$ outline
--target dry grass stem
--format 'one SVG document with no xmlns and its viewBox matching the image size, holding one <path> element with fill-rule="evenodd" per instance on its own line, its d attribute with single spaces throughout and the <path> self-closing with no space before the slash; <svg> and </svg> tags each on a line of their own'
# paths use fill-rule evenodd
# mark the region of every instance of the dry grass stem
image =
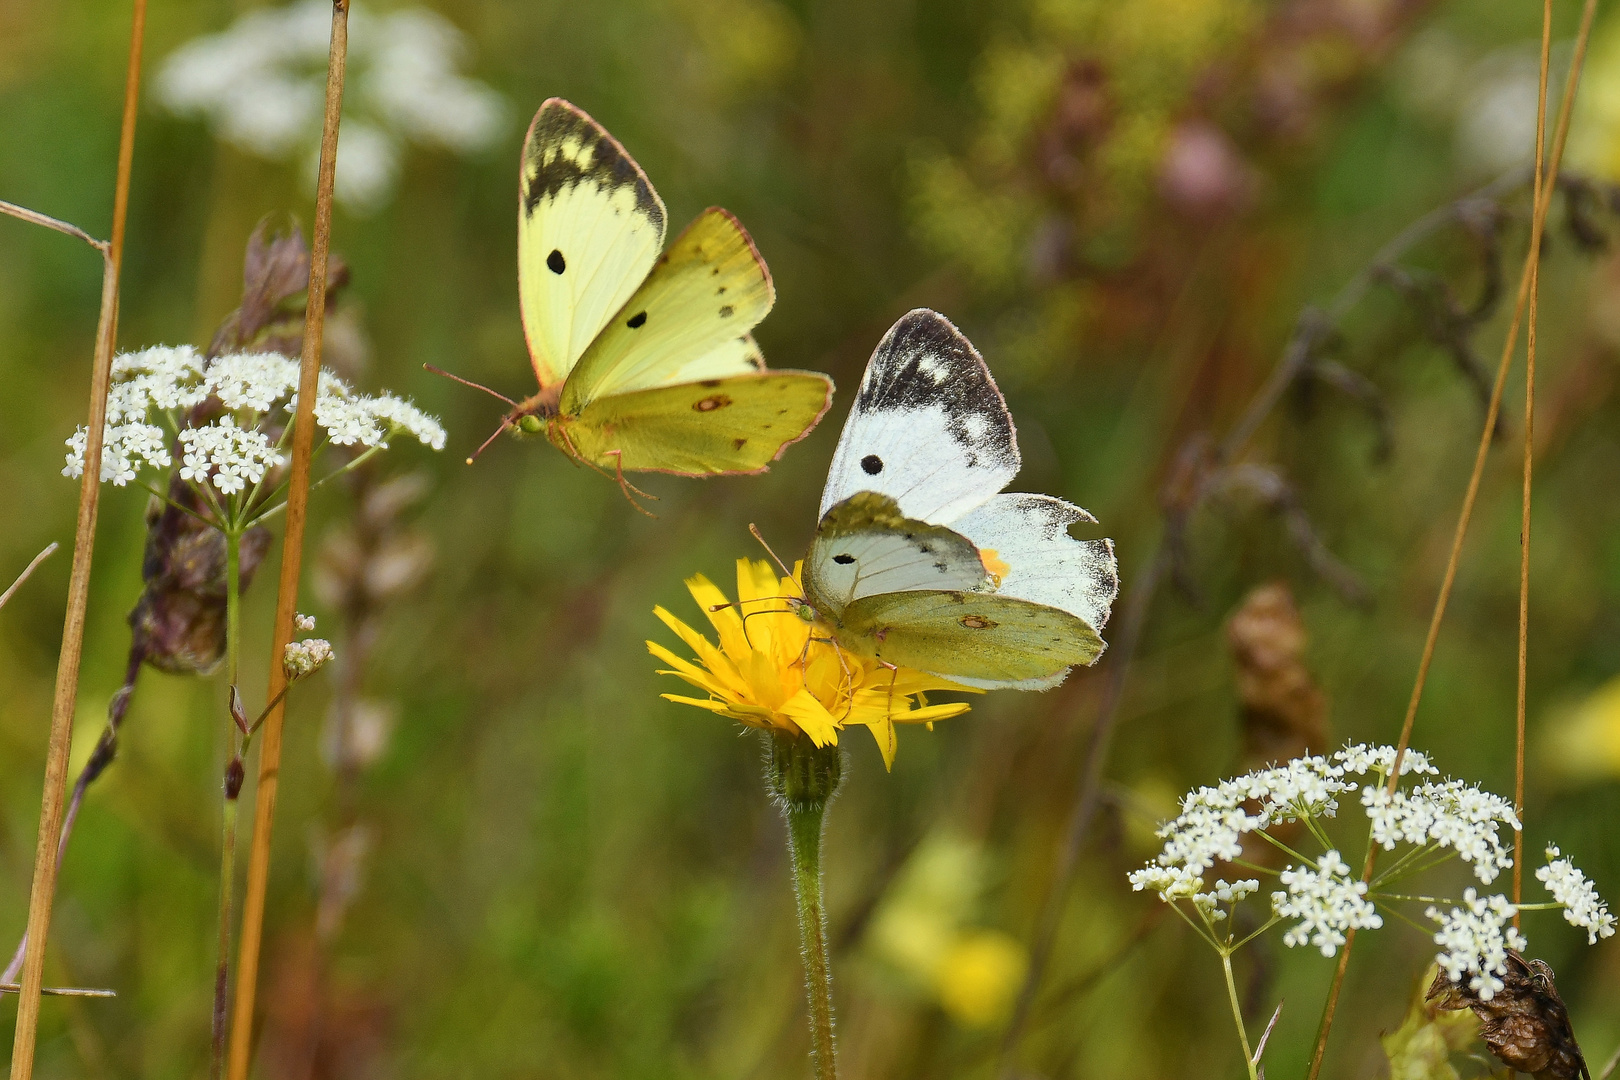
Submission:
<svg viewBox="0 0 1620 1080">
<path fill-rule="evenodd" d="M 12 1080 L 30 1080 L 33 1068 L 45 953 L 57 871 L 58 842 L 63 820 L 69 752 L 75 710 L 100 489 L 100 466 L 118 311 L 118 286 L 126 223 L 138 101 L 146 0 L 134 0 L 110 239 L 103 249 L 81 231 L 50 220 L 36 222 L 86 240 L 103 251 L 104 269 L 87 417 L 86 465 L 82 477 L 63 636 L 57 670 L 27 926 L 28 946 L 22 971 L 10 1074 Z"/>
<path fill-rule="evenodd" d="M 41 226 L 82 240 L 104 254 L 108 252 L 108 242 L 96 239 L 83 230 L 71 224 L 30 209 L 0 199 L 0 212 L 27 222 Z"/>
<path fill-rule="evenodd" d="M 286 678 L 281 660 L 293 632 L 300 577 L 314 435 L 314 418 L 324 325 L 336 156 L 347 50 L 348 0 L 334 0 L 327 76 L 324 123 L 320 156 L 296 417 L 294 421 L 286 519 L 267 697 L 271 704 L 263 732 L 247 883 L 243 905 L 235 999 L 230 1035 L 228 1069 L 229 1080 L 246 1080 L 251 1059 L 253 1020 L 285 712 L 282 696 Z"/>
<path fill-rule="evenodd" d="M 113 998 L 117 996 L 113 989 L 69 987 L 42 987 L 40 991 L 45 996 L 102 998 Z M 0 995 L 19 992 L 21 984 L 13 983 L 0 983 Z"/>
<path fill-rule="evenodd" d="M 35 556 L 13 582 L 0 596 L 0 609 L 4 606 L 27 580 L 41 563 L 58 549 L 59 543 L 53 542 Z"/>
</svg>

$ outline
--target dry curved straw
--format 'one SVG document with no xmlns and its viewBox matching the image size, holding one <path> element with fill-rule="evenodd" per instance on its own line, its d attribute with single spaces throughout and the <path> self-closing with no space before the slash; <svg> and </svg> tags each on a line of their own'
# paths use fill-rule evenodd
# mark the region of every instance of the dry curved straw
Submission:
<svg viewBox="0 0 1620 1080">
<path fill-rule="evenodd" d="M 334 0 L 328 65 L 323 136 L 321 144 L 296 416 L 294 420 L 291 466 L 268 691 L 269 714 L 265 723 L 258 774 L 252 840 L 238 955 L 235 1002 L 231 1024 L 227 1075 L 232 1080 L 246 1080 L 251 1059 L 254 1009 L 285 713 L 283 698 L 286 682 L 282 658 L 292 634 L 301 568 L 314 432 L 314 411 L 321 360 L 337 144 L 344 80 L 347 43 L 348 0 Z"/>
<path fill-rule="evenodd" d="M 1397 746 L 1388 786 L 1392 793 L 1399 781 L 1402 761 L 1409 744 L 1440 629 L 1448 603 L 1495 428 L 1522 318 L 1529 310 L 1529 326 L 1535 326 L 1537 273 L 1544 223 L 1556 185 L 1570 117 L 1597 1 L 1586 0 L 1574 54 L 1560 104 L 1551 154 L 1545 154 L 1545 114 L 1551 31 L 1551 0 L 1544 0 L 1540 66 L 1535 177 L 1531 239 L 1475 460 Z M 1522 539 L 1518 709 L 1517 713 L 1516 806 L 1522 814 L 1524 674 L 1527 604 L 1527 559 L 1528 533 Z M 1356 932 L 1349 929 L 1332 981 L 1314 1047 L 1307 1080 L 1318 1078 Z M 1378 848 L 1370 844 L 1361 880 L 1370 881 Z M 1526 460 L 1523 512 L 1528 523 L 1529 464 Z M 1518 895 L 1520 851 L 1515 851 L 1515 900 Z M 1529 419 L 1527 415 L 1526 451 L 1529 455 Z M 1533 365 L 1533 344 L 1527 343 L 1527 351 Z"/>
<path fill-rule="evenodd" d="M 33 1069 L 45 953 L 57 870 L 57 850 L 65 804 L 68 761 L 81 658 L 100 489 L 100 468 L 112 358 L 116 335 L 119 278 L 128 208 L 146 7 L 146 0 L 134 0 L 110 239 L 104 245 L 76 227 L 21 208 L 5 207 L 6 213 L 85 240 L 103 254 L 103 282 L 92 369 L 86 445 L 62 643 L 57 668 L 27 930 L 29 943 L 22 972 L 10 1075 L 13 1080 L 29 1080 Z"/>
</svg>

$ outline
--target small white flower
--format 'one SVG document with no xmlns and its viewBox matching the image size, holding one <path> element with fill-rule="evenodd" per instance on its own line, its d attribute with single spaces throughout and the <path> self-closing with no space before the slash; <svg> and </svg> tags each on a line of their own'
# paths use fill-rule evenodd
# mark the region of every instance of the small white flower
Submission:
<svg viewBox="0 0 1620 1080">
<path fill-rule="evenodd" d="M 286 647 L 284 658 L 284 670 L 289 680 L 295 680 L 307 676 L 320 668 L 333 658 L 333 648 L 327 640 L 315 638 L 302 641 L 290 642 Z"/>
<path fill-rule="evenodd" d="M 1373 840 L 1387 850 L 1402 842 L 1417 845 L 1432 843 L 1451 848 L 1472 865 L 1480 881 L 1489 884 L 1502 870 L 1513 865 L 1510 853 L 1500 840 L 1499 826 L 1505 824 L 1516 831 L 1520 826 L 1510 801 L 1455 780 L 1441 783 L 1427 782 L 1410 791 L 1398 790 L 1391 796 L 1382 783 L 1365 785 L 1360 796 L 1371 824 Z"/>
<path fill-rule="evenodd" d="M 354 211 L 374 209 L 392 195 L 405 142 L 441 147 L 459 155 L 491 147 L 506 125 L 505 101 L 486 85 L 457 73 L 470 52 L 463 34 L 439 14 L 422 7 L 374 15 L 353 4 L 349 22 L 349 89 L 336 169 L 336 196 Z M 313 178 L 321 134 L 330 11 L 330 0 L 302 0 L 284 7 L 261 9 L 244 15 L 225 31 L 193 39 L 168 57 L 157 78 L 158 97 L 175 114 L 205 117 L 219 137 L 251 153 L 277 160 L 306 159 Z"/>
<path fill-rule="evenodd" d="M 1284 944 L 1290 947 L 1299 947 L 1308 943 L 1317 947 L 1324 956 L 1332 957 L 1345 942 L 1345 932 L 1350 929 L 1369 929 L 1382 927 L 1382 919 L 1366 896 L 1369 886 L 1350 877 L 1350 868 L 1336 850 L 1329 850 L 1318 859 L 1315 867 L 1292 866 L 1282 872 L 1279 879 L 1288 891 L 1272 893 L 1273 910 L 1280 917 L 1300 920 L 1284 934 Z"/>
<path fill-rule="evenodd" d="M 1569 859 L 1561 857 L 1557 846 L 1550 846 L 1545 850 L 1549 864 L 1537 870 L 1536 876 L 1564 909 L 1564 917 L 1569 924 L 1588 930 L 1589 944 L 1595 944 L 1598 939 L 1614 935 L 1616 931 L 1616 919 L 1596 892 L 1595 887 Z"/>
<path fill-rule="evenodd" d="M 295 613 L 294 625 L 297 630 L 301 632 L 309 632 L 314 630 L 316 626 L 316 621 L 315 617 L 299 613 Z"/>
<path fill-rule="evenodd" d="M 278 353 L 231 353 L 206 362 L 193 348 L 160 346 L 114 357 L 100 478 L 120 486 L 136 479 L 143 468 L 167 469 L 173 464 L 168 431 L 177 431 L 181 479 L 212 486 L 223 495 L 235 495 L 261 482 L 267 472 L 285 461 L 271 438 L 273 415 L 278 422 L 294 409 L 299 363 Z M 404 431 L 435 450 L 445 446 L 445 431 L 436 419 L 394 395 L 370 396 L 356 393 L 333 374 L 321 372 L 315 418 L 333 444 L 386 447 L 389 435 Z M 83 472 L 87 433 L 82 427 L 68 440 L 64 476 L 79 477 Z M 180 427 L 190 410 L 212 398 L 226 411 L 195 427 Z"/>
<path fill-rule="evenodd" d="M 1453 983 L 1462 983 L 1464 975 L 1472 975 L 1467 984 L 1483 1000 L 1489 1000 L 1505 986 L 1499 976 L 1505 974 L 1507 949 L 1524 950 L 1528 943 L 1510 923 L 1517 910 L 1502 894 L 1480 899 L 1471 887 L 1464 892 L 1463 908 L 1452 908 L 1448 914 L 1431 905 L 1426 911 L 1427 916 L 1442 924 L 1433 941 L 1443 949 L 1435 959 Z"/>
<path fill-rule="evenodd" d="M 1363 775 L 1370 771 L 1376 771 L 1387 778 L 1392 767 L 1396 753 L 1396 747 L 1384 745 L 1348 744 L 1332 756 L 1341 763 L 1346 773 L 1354 775 Z M 1427 756 L 1409 748 L 1402 757 L 1402 776 L 1414 773 L 1425 774 L 1437 774 L 1438 770 L 1432 766 Z"/>
</svg>

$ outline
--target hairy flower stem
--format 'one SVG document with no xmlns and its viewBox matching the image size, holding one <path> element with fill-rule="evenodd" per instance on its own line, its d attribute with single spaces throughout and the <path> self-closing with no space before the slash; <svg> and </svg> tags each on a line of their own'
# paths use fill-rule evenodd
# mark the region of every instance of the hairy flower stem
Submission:
<svg viewBox="0 0 1620 1080">
<path fill-rule="evenodd" d="M 210 1079 L 219 1080 L 224 1070 L 229 996 L 229 959 L 231 939 L 235 852 L 240 793 L 245 773 L 242 755 L 244 751 L 242 724 L 236 715 L 240 710 L 237 688 L 240 647 L 240 532 L 226 530 L 226 657 L 232 722 L 229 729 L 228 744 L 231 748 L 224 776 L 221 857 L 218 909 L 218 945 L 211 1026 Z"/>
<path fill-rule="evenodd" d="M 803 957 L 806 974 L 813 1057 L 818 1080 L 836 1080 L 836 1068 L 831 976 L 827 940 L 827 921 L 823 895 L 820 853 L 825 803 L 788 809 L 787 817 Z"/>
<path fill-rule="evenodd" d="M 1223 949 L 1221 955 L 1227 991 L 1245 1062 L 1250 1080 L 1258 1080 L 1257 1067 L 1247 1036 L 1235 983 L 1230 951 Z"/>
<path fill-rule="evenodd" d="M 801 938 L 801 950 L 806 974 L 812 1060 L 817 1080 L 837 1080 L 831 974 L 821 864 L 821 850 L 826 807 L 836 793 L 841 779 L 841 760 L 836 746 L 816 747 L 806 738 L 768 736 L 767 779 L 772 796 L 782 811 L 787 827 Z"/>
</svg>

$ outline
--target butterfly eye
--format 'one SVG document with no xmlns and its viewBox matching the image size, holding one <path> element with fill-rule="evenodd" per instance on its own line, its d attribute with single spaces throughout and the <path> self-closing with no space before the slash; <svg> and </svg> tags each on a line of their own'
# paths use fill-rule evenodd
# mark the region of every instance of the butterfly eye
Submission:
<svg viewBox="0 0 1620 1080">
<path fill-rule="evenodd" d="M 554 273 L 560 275 L 566 270 L 566 261 L 562 253 L 558 249 L 554 249 L 547 258 L 546 262 L 549 269 Z"/>
<path fill-rule="evenodd" d="M 864 472 L 870 475 L 876 475 L 883 470 L 884 464 L 880 457 L 874 454 L 869 454 L 861 459 L 861 466 Z"/>
</svg>

